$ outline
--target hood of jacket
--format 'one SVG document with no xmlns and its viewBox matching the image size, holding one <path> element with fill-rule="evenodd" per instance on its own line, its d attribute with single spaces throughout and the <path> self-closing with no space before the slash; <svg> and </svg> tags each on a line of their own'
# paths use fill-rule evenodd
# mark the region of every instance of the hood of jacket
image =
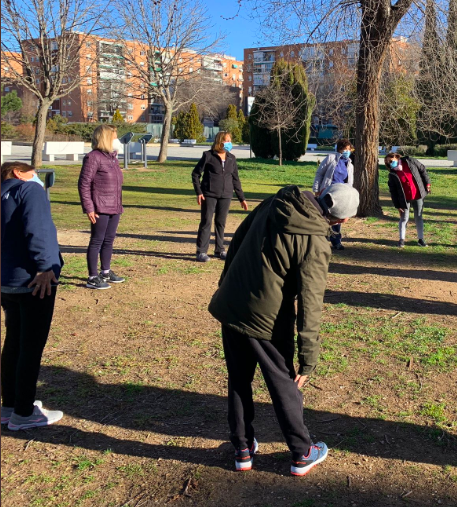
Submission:
<svg viewBox="0 0 457 507">
<path fill-rule="evenodd" d="M 298 187 L 294 185 L 290 185 L 281 189 L 275 196 L 270 205 L 269 213 L 269 217 L 279 231 L 289 234 L 318 235 L 326 236 L 328 234 L 329 224 L 322 214 L 311 202 Z"/>
</svg>

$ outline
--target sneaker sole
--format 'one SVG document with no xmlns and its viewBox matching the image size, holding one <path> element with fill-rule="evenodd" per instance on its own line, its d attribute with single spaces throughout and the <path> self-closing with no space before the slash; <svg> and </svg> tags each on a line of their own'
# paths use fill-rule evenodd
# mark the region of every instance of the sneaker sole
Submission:
<svg viewBox="0 0 457 507">
<path fill-rule="evenodd" d="M 34 423 L 18 425 L 11 425 L 11 423 L 8 424 L 8 429 L 12 431 L 16 431 L 34 428 L 37 427 L 42 427 L 50 425 L 55 423 L 61 420 L 63 416 L 59 418 L 51 421 L 47 421 Z"/>
<path fill-rule="evenodd" d="M 250 461 L 244 462 L 235 462 L 236 470 L 237 471 L 250 471 L 252 468 L 253 460 L 251 459 Z"/>
<path fill-rule="evenodd" d="M 98 287 L 88 284 L 86 284 L 86 288 L 88 288 L 98 290 L 104 290 L 112 288 L 110 286 L 106 287 Z"/>
<path fill-rule="evenodd" d="M 116 281 L 110 280 L 109 283 L 123 283 L 126 281 L 124 280 Z"/>
<path fill-rule="evenodd" d="M 10 420 L 11 416 L 9 417 L 2 417 L 1 420 L 1 424 L 8 424 Z M 42 402 L 39 400 L 35 400 L 34 405 L 40 408 L 43 406 Z"/>
<path fill-rule="evenodd" d="M 322 462 L 326 459 L 328 455 L 328 450 L 327 453 L 321 457 L 311 464 L 304 467 L 296 467 L 292 465 L 291 468 L 291 474 L 295 476 L 303 476 L 307 474 L 312 468 Z"/>
</svg>

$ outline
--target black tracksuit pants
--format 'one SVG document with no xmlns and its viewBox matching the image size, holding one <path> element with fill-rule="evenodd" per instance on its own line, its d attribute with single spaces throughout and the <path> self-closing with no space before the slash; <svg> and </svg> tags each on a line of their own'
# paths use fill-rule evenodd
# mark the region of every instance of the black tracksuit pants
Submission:
<svg viewBox="0 0 457 507">
<path fill-rule="evenodd" d="M 198 231 L 197 240 L 197 253 L 207 253 L 209 246 L 210 240 L 212 219 L 215 212 L 215 253 L 219 254 L 225 250 L 224 243 L 224 233 L 226 221 L 232 198 L 219 198 L 205 197 L 205 199 L 201 205 L 201 220 Z"/>
<path fill-rule="evenodd" d="M 1 357 L 1 372 L 2 406 L 13 408 L 16 414 L 26 417 L 32 414 L 35 399 L 37 383 L 42 355 L 49 333 L 54 309 L 57 287 L 52 287 L 52 292 L 50 296 L 46 295 L 41 300 L 39 295 L 34 296 L 30 293 L 17 294 L 1 293 L 1 305 L 5 314 L 5 339 Z"/>
<path fill-rule="evenodd" d="M 228 419 L 230 430 L 230 439 L 236 449 L 244 449 L 251 446 L 254 438 L 254 429 L 252 424 L 254 419 L 254 407 L 251 384 L 253 380 L 256 367 L 259 364 L 270 394 L 278 421 L 294 460 L 298 460 L 302 456 L 308 454 L 311 443 L 310 435 L 303 421 L 303 396 L 294 381 L 295 371 L 293 362 L 294 356 L 294 334 L 288 339 L 270 341 L 251 338 L 223 325 L 222 330 L 223 343 L 228 372 Z"/>
</svg>

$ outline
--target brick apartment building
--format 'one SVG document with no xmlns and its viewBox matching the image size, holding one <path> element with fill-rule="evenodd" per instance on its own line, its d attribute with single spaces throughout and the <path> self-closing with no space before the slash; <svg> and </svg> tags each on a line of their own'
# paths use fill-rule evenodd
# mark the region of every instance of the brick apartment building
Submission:
<svg viewBox="0 0 457 507">
<path fill-rule="evenodd" d="M 147 65 L 147 46 L 137 41 L 123 43 L 100 37 L 77 34 L 81 46 L 75 67 L 69 76 L 64 79 L 64 84 L 70 80 L 77 80 L 81 83 L 66 96 L 54 101 L 49 112 L 50 117 L 58 114 L 72 122 L 88 122 L 110 120 L 117 108 L 126 122 L 163 123 L 163 108 L 160 102 L 149 96 L 147 88 L 138 77 L 134 67 Z M 205 76 L 219 84 L 224 84 L 237 91 L 240 107 L 242 103 L 243 63 L 228 55 L 218 54 L 203 56 L 189 51 L 183 54 L 183 65 L 190 75 L 194 72 Z M 30 59 L 37 86 L 40 84 L 40 67 L 39 58 L 31 54 Z M 7 64 L 2 63 L 2 79 L 7 73 Z"/>
<path fill-rule="evenodd" d="M 245 112 L 249 113 L 256 93 L 269 84 L 271 70 L 275 62 L 280 59 L 292 62 L 301 62 L 305 68 L 307 75 L 310 89 L 319 98 L 320 93 L 327 93 L 340 82 L 344 82 L 345 78 L 355 73 L 358 57 L 359 42 L 351 40 L 344 40 L 314 44 L 300 44 L 252 48 L 244 49 L 245 73 L 243 87 L 244 104 Z M 390 62 L 394 69 L 400 72 L 404 68 L 406 72 L 406 60 L 409 56 L 410 46 L 404 36 L 392 40 Z M 323 111 L 321 116 L 326 115 Z"/>
</svg>

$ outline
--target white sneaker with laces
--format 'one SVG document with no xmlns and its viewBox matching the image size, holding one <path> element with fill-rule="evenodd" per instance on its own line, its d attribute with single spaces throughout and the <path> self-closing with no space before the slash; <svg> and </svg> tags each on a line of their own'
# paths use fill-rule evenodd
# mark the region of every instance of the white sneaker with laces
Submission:
<svg viewBox="0 0 457 507">
<path fill-rule="evenodd" d="M 17 431 L 23 429 L 28 429 L 36 427 L 46 426 L 54 423 L 63 418 L 63 412 L 59 411 L 52 411 L 41 408 L 35 405 L 33 412 L 30 416 L 25 417 L 12 413 L 8 426 L 9 430 Z"/>
</svg>

